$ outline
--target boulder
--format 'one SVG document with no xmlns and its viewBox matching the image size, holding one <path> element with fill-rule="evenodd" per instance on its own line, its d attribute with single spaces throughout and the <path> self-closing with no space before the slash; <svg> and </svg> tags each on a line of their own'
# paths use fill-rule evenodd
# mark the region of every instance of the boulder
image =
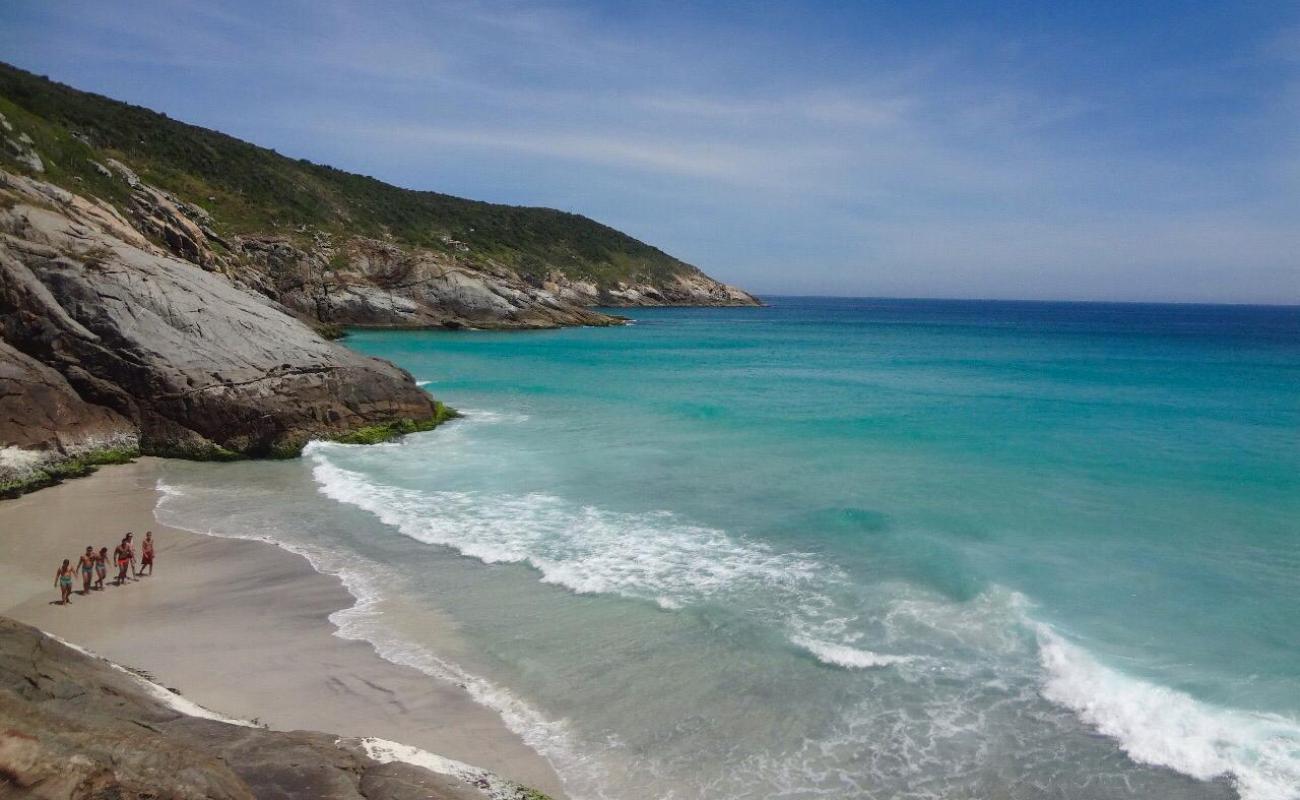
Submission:
<svg viewBox="0 0 1300 800">
<path fill-rule="evenodd" d="M 36 181 L 0 172 L 0 336 L 11 348 L 55 369 L 83 401 L 110 409 L 139 429 L 141 449 L 147 453 L 209 457 L 233 454 L 276 455 L 295 453 L 308 438 L 339 435 L 364 426 L 433 418 L 434 404 L 406 372 L 384 361 L 365 357 L 329 342 L 267 298 L 240 289 L 219 273 L 207 272 L 147 241 L 109 207 Z M 0 419 L 0 445 L 32 437 Z"/>
<path fill-rule="evenodd" d="M 138 434 L 131 422 L 109 408 L 89 403 L 82 399 L 59 372 L 0 341 L 0 431 L 6 431 L 0 453 L 0 484 L 18 482 L 52 462 L 102 451 L 132 451 L 138 448 Z"/>
</svg>

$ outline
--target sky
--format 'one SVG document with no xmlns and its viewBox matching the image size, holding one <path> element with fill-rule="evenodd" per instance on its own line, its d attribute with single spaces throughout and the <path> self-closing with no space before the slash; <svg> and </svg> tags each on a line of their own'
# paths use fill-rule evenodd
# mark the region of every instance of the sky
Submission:
<svg viewBox="0 0 1300 800">
<path fill-rule="evenodd" d="M 610 224 L 726 280 L 762 294 L 1211 302 L 1300 303 L 1300 2 L 760 2 L 728 3 L 466 0 L 442 2 L 5 0 L 0 5 L 0 60 L 300 157 L 412 187 L 503 203 L 557 207 Z"/>
</svg>

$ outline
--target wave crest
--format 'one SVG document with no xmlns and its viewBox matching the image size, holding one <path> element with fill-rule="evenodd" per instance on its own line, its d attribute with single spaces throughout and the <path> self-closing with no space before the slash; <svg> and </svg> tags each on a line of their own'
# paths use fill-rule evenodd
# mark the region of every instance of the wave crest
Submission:
<svg viewBox="0 0 1300 800">
<path fill-rule="evenodd" d="M 1041 661 L 1047 677 L 1041 693 L 1049 700 L 1067 708 L 1104 735 L 1114 738 L 1129 757 L 1138 762 L 1166 767 L 1204 781 L 1230 775 L 1243 800 L 1293 800 L 1300 797 L 1300 723 L 1275 714 L 1220 708 L 1198 701 L 1185 693 L 1124 675 L 1103 665 L 1081 648 L 1070 643 L 1046 625 L 1037 624 Z"/>
<path fill-rule="evenodd" d="M 909 660 L 904 656 L 882 655 L 858 648 L 849 627 L 856 617 L 838 607 L 825 590 L 847 580 L 837 568 L 804 553 L 780 552 L 762 543 L 734 537 L 719 529 L 687 523 L 669 512 L 627 513 L 576 505 L 547 494 L 495 495 L 453 491 L 424 491 L 379 484 L 363 474 L 332 463 L 327 446 L 309 449 L 320 493 L 367 511 L 404 535 L 421 542 L 448 547 L 486 563 L 525 563 L 539 571 L 543 583 L 558 585 L 578 594 L 608 594 L 652 602 L 666 610 L 675 610 L 724 596 L 741 597 L 768 605 L 774 622 L 788 631 L 792 642 L 828 665 L 849 669 L 888 666 Z"/>
</svg>

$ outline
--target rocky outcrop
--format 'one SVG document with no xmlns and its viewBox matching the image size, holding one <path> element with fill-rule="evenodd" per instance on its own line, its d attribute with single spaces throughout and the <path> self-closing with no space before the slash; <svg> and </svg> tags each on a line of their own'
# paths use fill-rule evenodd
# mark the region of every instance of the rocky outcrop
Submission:
<svg viewBox="0 0 1300 800">
<path fill-rule="evenodd" d="M 62 643 L 28 626 L 0 617 L 0 797 L 30 797 L 45 800 L 141 800 L 163 798 L 178 800 L 460 800 L 546 800 L 542 795 L 483 771 L 424 753 L 424 762 L 442 767 L 440 772 L 384 757 L 371 740 L 349 740 L 322 733 L 270 731 L 238 720 L 226 720 L 186 701 L 148 679 Z M 393 745 L 386 752 L 411 749 Z"/>
<path fill-rule="evenodd" d="M 718 282 L 690 264 L 586 216 L 545 208 L 501 205 L 389 185 L 369 177 L 297 159 L 141 108 L 73 89 L 0 62 L 0 95 L 13 106 L 13 120 L 0 120 L 5 145 L 0 147 L 0 167 L 56 182 L 64 188 L 108 198 L 147 238 L 178 256 L 271 298 L 316 327 L 348 325 L 415 327 L 531 328 L 616 324 L 620 318 L 592 311 L 591 306 L 700 305 L 758 305 L 747 292 Z"/>
<path fill-rule="evenodd" d="M 84 401 L 58 371 L 29 357 L 0 340 L 0 431 L 7 432 L 0 447 L 0 487 L 19 483 L 40 473 L 53 464 L 107 452 L 132 452 L 138 450 L 138 435 L 134 425 L 113 410 Z"/>
<path fill-rule="evenodd" d="M 44 162 L 34 148 L 34 143 L 29 134 L 16 131 L 13 125 L 4 115 L 0 113 L 0 138 L 11 156 L 21 165 L 35 173 L 41 173 L 46 172 Z"/>
<path fill-rule="evenodd" d="M 680 273 L 659 282 L 619 282 L 604 288 L 554 270 L 542 281 L 530 281 L 495 261 L 469 261 L 469 245 L 449 240 L 450 252 L 403 247 L 393 242 L 355 236 L 342 238 L 319 231 L 221 237 L 213 230 L 213 218 L 201 207 L 148 184 L 122 162 L 109 158 L 104 170 L 130 187 L 129 224 L 176 257 L 228 276 L 238 287 L 265 295 L 311 325 L 410 328 L 491 329 L 540 329 L 570 326 L 606 326 L 622 324 L 624 318 L 591 310 L 593 306 L 722 306 L 757 305 L 760 301 L 742 290 L 718 282 L 698 271 Z"/>
<path fill-rule="evenodd" d="M 147 453 L 209 457 L 233 454 L 276 455 L 295 453 L 308 438 L 338 435 L 364 426 L 435 417 L 434 403 L 403 370 L 328 342 L 268 298 L 236 288 L 224 274 L 206 271 L 155 246 L 110 205 L 72 194 L 36 179 L 0 172 L 0 337 L 29 361 L 13 361 L 6 384 L 34 386 L 50 377 L 27 368 L 32 359 L 56 370 L 83 405 L 74 408 L 100 407 L 102 420 L 125 420 L 139 432 L 140 449 Z M 32 433 L 21 419 L 0 429 L 0 443 L 11 444 L 38 438 L 48 447 L 60 440 Z"/>
<path fill-rule="evenodd" d="M 741 289 L 718 282 L 699 272 L 678 274 L 658 283 L 644 282 L 618 282 L 602 289 L 592 282 L 571 280 L 561 273 L 552 271 L 546 278 L 543 287 L 557 297 L 576 304 L 626 308 L 656 306 L 716 307 L 761 305 L 759 300 Z"/>
<path fill-rule="evenodd" d="M 619 324 L 621 319 L 587 309 L 588 303 L 565 299 L 548 290 L 530 285 L 506 268 L 470 268 L 450 254 L 402 248 L 393 243 L 357 237 L 336 246 L 328 235 L 318 234 L 310 246 L 297 246 L 286 236 L 235 237 L 230 244 L 244 266 L 232 273 L 241 283 L 274 299 L 308 320 L 324 323 L 359 326 L 530 329 L 580 325 L 599 326 Z"/>
</svg>

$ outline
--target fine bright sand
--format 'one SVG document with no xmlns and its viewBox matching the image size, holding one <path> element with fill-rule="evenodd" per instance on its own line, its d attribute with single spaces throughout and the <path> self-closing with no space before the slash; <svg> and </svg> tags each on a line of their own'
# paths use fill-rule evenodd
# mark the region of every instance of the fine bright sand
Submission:
<svg viewBox="0 0 1300 800">
<path fill-rule="evenodd" d="M 337 638 L 327 616 L 354 603 L 337 578 L 316 573 L 305 559 L 269 544 L 207 536 L 166 527 L 155 520 L 157 460 L 144 457 L 134 464 L 103 467 L 96 474 L 0 503 L 0 612 L 91 650 L 119 664 L 147 671 L 161 684 L 178 689 L 187 698 L 223 715 L 258 720 L 273 728 L 318 730 L 346 736 L 373 736 L 396 741 L 484 768 L 561 798 L 560 781 L 547 762 L 509 731 L 495 712 L 474 702 L 463 688 L 380 658 L 367 643 Z M 135 532 L 136 550 L 148 529 L 157 541 L 155 574 L 117 587 L 110 585 L 117 570 L 110 563 L 105 590 L 73 595 L 70 606 L 59 606 L 53 575 L 64 557 L 75 561 L 87 545 L 112 549 L 127 531 Z M 82 589 L 78 572 L 73 589 Z"/>
</svg>

